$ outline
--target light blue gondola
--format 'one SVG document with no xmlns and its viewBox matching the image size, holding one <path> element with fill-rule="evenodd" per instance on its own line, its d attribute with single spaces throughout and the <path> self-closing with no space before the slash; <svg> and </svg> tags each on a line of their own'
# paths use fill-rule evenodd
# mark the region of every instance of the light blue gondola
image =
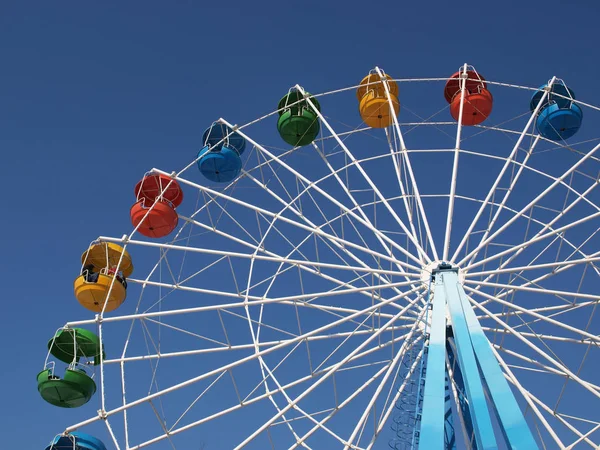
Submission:
<svg viewBox="0 0 600 450">
<path fill-rule="evenodd" d="M 56 436 L 50 445 L 44 450 L 107 450 L 104 444 L 99 439 L 87 434 L 79 432 L 74 432 L 66 436 Z"/>
<path fill-rule="evenodd" d="M 536 127 L 540 135 L 548 139 L 555 141 L 565 140 L 571 137 L 578 131 L 582 124 L 583 112 L 581 108 L 574 102 L 575 96 L 573 91 L 561 82 L 555 82 L 552 86 L 551 90 L 543 103 L 536 119 Z M 530 110 L 534 111 L 542 96 L 547 85 L 543 85 L 533 95 L 530 102 Z"/>
<path fill-rule="evenodd" d="M 245 150 L 246 142 L 244 138 L 236 133 L 232 134 L 232 130 L 224 124 L 214 123 L 204 132 L 203 139 L 204 147 L 198 152 L 198 166 L 202 174 L 208 179 L 215 182 L 227 182 L 231 181 L 237 177 L 241 171 L 242 163 L 240 156 Z"/>
</svg>

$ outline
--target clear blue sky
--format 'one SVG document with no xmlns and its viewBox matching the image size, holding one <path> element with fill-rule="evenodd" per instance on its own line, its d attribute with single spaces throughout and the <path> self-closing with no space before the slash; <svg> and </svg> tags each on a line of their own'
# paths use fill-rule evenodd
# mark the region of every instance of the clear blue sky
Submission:
<svg viewBox="0 0 600 450">
<path fill-rule="evenodd" d="M 86 315 L 73 299 L 72 282 L 80 267 L 79 256 L 91 240 L 100 235 L 119 236 L 131 230 L 128 214 L 134 185 L 145 171 L 155 166 L 174 171 L 189 162 L 200 145 L 201 133 L 212 120 L 221 116 L 241 124 L 270 111 L 289 86 L 299 83 L 316 92 L 352 85 L 377 64 L 396 77 L 446 76 L 467 61 L 491 79 L 535 86 L 555 75 L 566 79 L 579 98 L 598 105 L 598 20 L 600 6 L 592 0 L 499 2 L 397 1 L 209 2 L 177 1 L 88 2 L 64 1 L 1 2 L 0 9 L 0 157 L 5 199 L 0 221 L 3 262 L 0 272 L 2 307 L 0 332 L 3 366 L 0 377 L 2 448 L 42 449 L 54 434 L 91 413 L 53 409 L 42 402 L 36 390 L 35 377 L 44 362 L 46 341 L 58 326 Z"/>
</svg>

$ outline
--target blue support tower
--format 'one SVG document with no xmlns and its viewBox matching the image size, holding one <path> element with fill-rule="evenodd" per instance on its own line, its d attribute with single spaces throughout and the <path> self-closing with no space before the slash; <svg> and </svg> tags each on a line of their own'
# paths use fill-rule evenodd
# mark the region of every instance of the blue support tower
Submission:
<svg viewBox="0 0 600 450">
<path fill-rule="evenodd" d="M 445 420 L 444 427 L 445 431 L 444 446 L 444 450 L 456 450 L 456 439 L 454 427 L 454 422 L 452 412 L 452 406 L 453 402 L 451 382 L 448 372 L 446 370 L 445 391 Z"/>
<path fill-rule="evenodd" d="M 511 390 L 458 277 L 458 269 L 442 262 L 433 272 L 435 290 L 433 295 L 431 321 L 426 358 L 427 375 L 425 379 L 421 420 L 419 448 L 430 450 L 455 450 L 456 437 L 453 416 L 453 386 L 456 392 L 456 411 L 469 448 L 476 450 L 494 450 L 499 448 L 499 439 L 511 450 L 540 450 Z M 501 436 L 495 434 L 492 417 L 495 416 Z"/>
<path fill-rule="evenodd" d="M 478 450 L 474 437 L 473 423 L 471 418 L 462 375 L 459 364 L 456 360 L 456 354 L 453 336 L 451 333 L 452 328 L 448 326 L 447 330 L 448 334 L 446 346 L 448 365 L 452 371 L 452 377 L 456 390 L 456 396 L 457 412 L 465 440 L 468 444 L 467 448 L 474 450 Z"/>
<path fill-rule="evenodd" d="M 423 398 L 423 412 L 421 419 L 420 445 L 425 449 L 442 449 L 444 445 L 445 411 L 445 381 L 446 369 L 445 365 L 446 315 L 445 309 L 446 301 L 445 293 L 441 282 L 441 277 L 437 277 L 435 285 L 435 293 L 433 299 L 433 307 L 427 359 L 427 373 Z"/>
<path fill-rule="evenodd" d="M 455 273 L 451 282 L 455 282 L 464 313 L 471 338 L 471 344 L 474 348 L 484 381 L 487 385 L 503 436 L 510 449 L 538 449 L 537 445 L 512 392 L 493 353 L 489 342 L 479 323 L 462 286 L 458 281 L 458 278 Z"/>
<path fill-rule="evenodd" d="M 458 361 L 461 368 L 475 434 L 475 440 L 479 449 L 484 450 L 494 450 L 498 448 L 481 378 L 474 350 L 471 344 L 469 331 L 457 287 L 458 282 L 457 273 L 452 271 L 442 271 L 435 276 L 443 280 L 442 284 L 446 295 L 456 345 Z"/>
</svg>

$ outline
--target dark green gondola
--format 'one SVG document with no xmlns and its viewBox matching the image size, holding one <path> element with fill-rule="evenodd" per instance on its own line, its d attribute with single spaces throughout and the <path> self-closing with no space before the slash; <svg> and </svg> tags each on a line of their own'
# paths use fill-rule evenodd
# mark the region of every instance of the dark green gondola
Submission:
<svg viewBox="0 0 600 450">
<path fill-rule="evenodd" d="M 279 113 L 279 118 L 277 124 L 278 131 L 283 140 L 294 147 L 298 147 L 307 145 L 314 141 L 320 131 L 320 127 L 318 117 L 314 110 L 308 102 L 303 96 L 301 92 L 295 89 L 291 89 L 288 94 L 281 99 L 278 105 Z M 320 105 L 318 101 L 307 92 L 308 97 L 317 110 L 320 111 Z"/>
</svg>

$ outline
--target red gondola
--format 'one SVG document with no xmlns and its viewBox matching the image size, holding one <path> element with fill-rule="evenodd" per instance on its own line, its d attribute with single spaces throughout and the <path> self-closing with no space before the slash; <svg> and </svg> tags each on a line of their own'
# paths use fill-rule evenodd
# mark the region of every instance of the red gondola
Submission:
<svg viewBox="0 0 600 450">
<path fill-rule="evenodd" d="M 465 92 L 464 101 L 462 121 L 462 125 L 469 126 L 480 124 L 488 118 L 492 111 L 493 99 L 492 94 L 486 89 L 482 89 L 478 92 L 471 93 L 469 92 Z M 457 121 L 459 117 L 461 96 L 459 92 L 455 97 L 451 104 L 450 109 L 452 117 Z"/>
<path fill-rule="evenodd" d="M 462 71 L 454 73 L 446 83 L 444 90 L 444 96 L 447 102 L 451 103 L 456 93 L 460 91 L 461 85 L 461 81 L 460 76 Z M 473 70 L 467 70 L 467 79 L 464 87 L 470 92 L 474 92 L 480 87 L 486 88 L 485 78 Z"/>
<path fill-rule="evenodd" d="M 130 211 L 130 215 L 132 223 L 136 228 L 139 225 L 138 231 L 143 235 L 151 238 L 160 238 L 168 235 L 177 227 L 178 221 L 178 216 L 175 208 L 180 205 L 183 199 L 183 193 L 179 184 L 174 180 L 167 176 L 158 174 L 148 174 L 136 185 L 135 190 L 137 201 L 132 207 Z"/>
<path fill-rule="evenodd" d="M 450 111 L 454 120 L 458 121 L 460 112 L 461 98 L 463 98 L 463 112 L 461 124 L 466 126 L 470 126 L 479 124 L 486 120 L 491 113 L 493 105 L 493 96 L 487 88 L 485 78 L 472 69 L 467 72 L 467 78 L 465 82 L 465 89 L 464 98 L 461 94 L 462 81 L 460 76 L 462 72 L 457 72 L 453 74 L 447 82 L 444 89 L 444 96 L 450 105 Z"/>
<path fill-rule="evenodd" d="M 144 199 L 151 204 L 159 196 L 162 191 L 166 188 L 165 192 L 162 194 L 162 198 L 172 204 L 174 208 L 177 208 L 183 200 L 183 193 L 179 184 L 177 181 L 165 175 L 159 174 L 147 174 L 136 186 L 134 191 L 137 199 L 139 200 Z"/>
</svg>

